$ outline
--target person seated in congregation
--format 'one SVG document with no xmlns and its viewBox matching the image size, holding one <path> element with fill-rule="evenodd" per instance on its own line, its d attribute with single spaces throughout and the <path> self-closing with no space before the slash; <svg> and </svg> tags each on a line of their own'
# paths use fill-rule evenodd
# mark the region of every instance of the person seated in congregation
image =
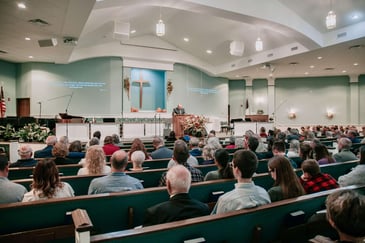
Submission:
<svg viewBox="0 0 365 243">
<path fill-rule="evenodd" d="M 54 161 L 56 165 L 60 165 L 73 164 L 78 163 L 68 158 L 67 157 L 69 153 L 69 152 L 66 144 L 59 142 L 58 142 L 53 146 L 52 153 L 53 158 L 54 156 Z"/>
<path fill-rule="evenodd" d="M 194 157 L 189 154 L 189 150 L 187 144 L 182 140 L 176 140 L 174 144 L 173 157 L 174 163 L 179 164 L 184 166 L 190 171 L 192 179 L 192 182 L 199 182 L 203 181 L 204 178 L 202 172 L 198 169 L 195 168 L 190 165 L 187 161 L 189 157 Z M 162 174 L 162 175 L 159 182 L 159 186 L 166 186 L 166 172 Z"/>
<path fill-rule="evenodd" d="M 199 146 L 199 142 L 200 142 L 199 138 L 193 136 L 193 138 L 192 136 L 189 142 L 190 148 L 189 152 L 191 156 L 197 157 L 202 155 L 202 151 Z"/>
<path fill-rule="evenodd" d="M 33 177 L 33 181 L 31 185 L 32 190 L 26 193 L 22 201 L 25 202 L 44 200 L 52 198 L 57 198 L 74 197 L 74 190 L 69 184 L 65 182 L 61 182 L 58 169 L 56 165 L 52 159 L 45 159 L 39 161 L 36 166 L 34 170 Z"/>
<path fill-rule="evenodd" d="M 145 158 L 145 153 L 142 151 L 136 150 L 138 151 L 134 151 L 131 157 L 131 161 L 133 165 L 132 169 L 131 167 L 130 170 L 133 171 L 143 171 L 143 161 L 144 163 L 146 156 Z"/>
<path fill-rule="evenodd" d="M 171 131 L 167 137 L 165 137 L 166 139 L 166 141 L 173 142 L 177 140 L 176 135 L 174 131 Z"/>
<path fill-rule="evenodd" d="M 309 159 L 312 159 L 312 153 L 313 155 L 312 146 L 311 148 L 310 143 L 306 142 L 302 142 L 301 144 L 300 142 L 299 157 L 300 157 L 302 161 Z"/>
<path fill-rule="evenodd" d="M 315 158 L 319 165 L 334 163 L 336 163 L 336 161 L 330 154 L 327 148 L 324 144 L 318 144 L 314 146 L 314 148 Z"/>
<path fill-rule="evenodd" d="M 288 158 L 295 158 L 299 157 L 300 144 L 299 140 L 293 139 L 289 142 L 289 148 L 286 154 Z"/>
<path fill-rule="evenodd" d="M 309 242 L 329 242 L 351 242 L 355 243 L 360 242 L 364 242 L 365 236 L 365 196 L 360 194 L 354 190 L 347 189 L 343 190 L 339 190 L 332 193 L 327 197 L 326 203 L 327 219 L 329 223 L 337 232 L 339 236 L 339 239 L 332 239 L 319 235 L 314 238 L 309 240 Z"/>
<path fill-rule="evenodd" d="M 218 170 L 208 172 L 204 177 L 204 181 L 222 179 L 233 179 L 234 177 L 232 169 L 229 163 L 229 154 L 227 150 L 225 149 L 219 149 L 215 151 L 214 160 L 215 165 L 217 166 Z"/>
<path fill-rule="evenodd" d="M 247 149 L 255 153 L 255 154 L 259 160 L 270 158 L 274 155 L 272 153 L 271 151 L 265 152 L 256 152 L 257 149 L 259 145 L 259 141 L 257 136 L 252 136 L 248 138 L 247 145 Z"/>
<path fill-rule="evenodd" d="M 38 161 L 32 158 L 33 152 L 33 151 L 30 145 L 26 144 L 22 144 L 19 148 L 18 151 L 18 155 L 21 157 L 17 161 L 11 164 L 10 163 L 10 167 L 32 167 L 36 165 Z"/>
<path fill-rule="evenodd" d="M 119 147 L 123 146 L 123 144 L 120 140 L 120 136 L 116 134 L 112 134 L 112 136 L 113 144 L 114 144 Z"/>
<path fill-rule="evenodd" d="M 236 178 L 237 182 L 234 189 L 220 196 L 213 210 L 212 209 L 212 214 L 219 214 L 242 209 L 248 208 L 252 208 L 271 203 L 270 196 L 264 188 L 255 185 L 252 179 L 252 177 L 257 169 L 258 164 L 258 160 L 256 155 L 252 151 L 246 150 L 239 150 L 234 153 L 232 163 L 233 168 L 232 168 L 235 179 Z"/>
<path fill-rule="evenodd" d="M 266 132 L 266 128 L 264 127 L 260 127 L 260 130 L 259 135 L 261 138 L 265 138 L 265 140 L 268 136 L 268 134 Z"/>
<path fill-rule="evenodd" d="M 305 194 L 305 191 L 300 182 L 298 177 L 294 171 L 288 158 L 283 156 L 278 155 L 270 159 L 268 163 L 268 169 L 271 176 L 275 182 L 274 183 L 273 187 L 268 190 L 268 193 L 272 202 L 297 197 Z"/>
<path fill-rule="evenodd" d="M 181 138 L 178 138 L 183 140 L 187 143 L 191 142 L 190 141 L 190 137 L 189 132 L 188 130 L 184 130 L 183 135 Z"/>
<path fill-rule="evenodd" d="M 233 136 L 232 135 L 229 139 L 229 143 L 225 146 L 225 149 L 232 149 L 232 150 L 236 148 L 236 146 L 235 142 L 236 138 Z"/>
<path fill-rule="evenodd" d="M 285 151 L 286 151 L 285 144 L 283 141 L 279 140 L 280 141 L 275 141 L 272 147 L 272 152 L 274 156 L 282 156 L 287 157 Z M 294 169 L 297 168 L 297 163 L 291 159 L 289 157 L 288 159 L 290 163 Z"/>
<path fill-rule="evenodd" d="M 104 143 L 103 147 L 102 147 L 106 156 L 112 155 L 114 152 L 120 150 L 120 147 L 115 145 L 113 142 L 113 140 L 111 136 L 106 136 L 104 139 Z"/>
<path fill-rule="evenodd" d="M 195 157 L 190 154 L 189 153 L 189 158 L 188 156 L 187 162 L 190 166 L 194 167 L 199 165 L 199 163 L 196 157 Z M 169 160 L 167 167 L 168 169 L 175 165 L 179 164 L 177 163 L 173 158 Z"/>
<path fill-rule="evenodd" d="M 34 158 L 46 158 L 53 157 L 52 152 L 53 147 L 56 143 L 57 141 L 57 137 L 53 135 L 51 135 L 46 138 L 46 147 L 40 150 L 35 151 L 34 154 Z"/>
<path fill-rule="evenodd" d="M 58 143 L 59 142 L 66 144 L 68 147 L 69 145 L 69 140 L 67 136 L 62 136 L 58 139 Z"/>
<path fill-rule="evenodd" d="M 203 159 L 200 164 L 205 165 L 210 164 L 214 164 L 214 156 L 216 149 L 210 144 L 204 145 L 202 153 Z"/>
<path fill-rule="evenodd" d="M 341 187 L 352 185 L 365 185 L 365 146 L 361 146 L 360 149 L 360 157 L 359 164 L 354 168 L 347 174 L 343 175 L 338 178 L 338 182 Z"/>
<path fill-rule="evenodd" d="M 158 204 L 147 209 L 143 226 L 146 226 L 164 223 L 180 220 L 208 215 L 209 215 L 210 211 L 208 206 L 206 204 L 194 199 L 189 196 L 189 191 L 191 184 L 191 175 L 188 169 L 182 165 L 176 165 L 169 170 L 166 175 L 166 180 L 167 190 L 171 198 L 168 201 Z"/>
<path fill-rule="evenodd" d="M 172 158 L 173 152 L 172 150 L 166 147 L 163 139 L 159 137 L 154 137 L 153 142 L 153 146 L 155 149 L 151 154 L 152 159 L 159 159 Z"/>
<path fill-rule="evenodd" d="M 312 159 L 308 159 L 310 160 L 306 160 L 302 163 L 301 168 L 303 173 L 300 178 L 300 181 L 303 187 L 307 194 L 323 191 L 332 189 L 340 187 L 339 186 L 339 185 L 335 179 L 330 175 L 325 173 L 321 173 L 321 171 L 319 165 L 316 160 Z"/>
<path fill-rule="evenodd" d="M 68 148 L 69 152 L 68 157 L 71 158 L 84 158 L 85 156 L 85 152 L 83 150 L 82 144 L 80 140 L 76 140 L 72 142 L 71 142 Z"/>
<path fill-rule="evenodd" d="M 131 147 L 128 153 L 128 160 L 131 161 L 131 157 L 134 152 L 137 151 L 141 151 L 143 152 L 145 156 L 145 160 L 151 160 L 152 158 L 148 153 L 142 140 L 138 138 L 135 138 L 132 143 L 131 146 Z"/>
<path fill-rule="evenodd" d="M 180 115 L 185 114 L 185 110 L 182 105 L 183 104 L 178 104 L 176 108 L 173 109 L 173 114 L 176 115 Z"/>
<path fill-rule="evenodd" d="M 85 157 L 85 163 L 82 168 L 80 168 L 77 174 L 78 175 L 91 175 L 108 174 L 112 171 L 110 167 L 106 165 L 105 155 L 103 150 L 101 146 L 99 145 L 93 145 L 88 148 Z"/>
<path fill-rule="evenodd" d="M 98 194 L 103 193 L 118 192 L 136 190 L 143 189 L 143 186 L 139 180 L 135 178 L 130 176 L 125 173 L 128 162 L 128 154 L 123 150 L 119 150 L 114 152 L 110 159 L 111 163 L 111 174 L 107 175 L 103 177 L 93 179 L 90 184 L 88 190 L 88 194 Z"/>
<path fill-rule="evenodd" d="M 339 152 L 333 155 L 334 159 L 338 162 L 344 162 L 348 161 L 357 160 L 358 159 L 356 155 L 352 152 L 350 151 L 352 144 L 351 140 L 347 138 L 343 137 L 338 140 L 338 150 Z"/>
<path fill-rule="evenodd" d="M 8 158 L 4 155 L 0 155 L 0 204 L 11 203 L 16 202 L 20 202 L 23 200 L 24 194 L 28 192 L 26 188 L 22 185 L 13 182 L 8 179 L 9 169 L 9 165 Z"/>
<path fill-rule="evenodd" d="M 347 137 L 351 140 L 352 144 L 362 143 L 361 142 L 360 138 L 358 138 L 358 133 L 354 130 L 349 130 L 347 133 Z"/>
</svg>

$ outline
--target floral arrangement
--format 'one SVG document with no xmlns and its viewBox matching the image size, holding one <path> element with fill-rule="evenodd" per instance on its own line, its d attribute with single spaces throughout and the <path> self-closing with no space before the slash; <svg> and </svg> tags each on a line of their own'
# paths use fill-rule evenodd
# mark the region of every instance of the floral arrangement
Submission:
<svg viewBox="0 0 365 243">
<path fill-rule="evenodd" d="M 186 117 L 183 124 L 184 131 L 188 131 L 188 134 L 194 136 L 198 137 L 202 137 L 207 135 L 206 127 L 205 127 L 208 120 L 203 116 L 202 116 L 193 115 Z"/>
<path fill-rule="evenodd" d="M 41 126 L 36 123 L 30 123 L 19 129 L 15 134 L 15 135 L 20 141 L 27 142 L 31 141 L 36 142 L 44 142 L 46 139 L 50 134 L 50 129 L 47 127 Z"/>
</svg>

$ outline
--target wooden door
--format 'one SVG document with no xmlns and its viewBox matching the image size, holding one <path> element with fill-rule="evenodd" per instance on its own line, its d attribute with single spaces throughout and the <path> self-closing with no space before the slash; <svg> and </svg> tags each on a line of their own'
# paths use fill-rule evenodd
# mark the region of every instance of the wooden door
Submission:
<svg viewBox="0 0 365 243">
<path fill-rule="evenodd" d="M 17 117 L 29 117 L 30 115 L 30 98 L 17 98 Z"/>
</svg>

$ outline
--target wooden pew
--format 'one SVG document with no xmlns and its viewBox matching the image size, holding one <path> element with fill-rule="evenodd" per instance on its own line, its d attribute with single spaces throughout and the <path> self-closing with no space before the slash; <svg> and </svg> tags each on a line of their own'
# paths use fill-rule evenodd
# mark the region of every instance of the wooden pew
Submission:
<svg viewBox="0 0 365 243">
<path fill-rule="evenodd" d="M 201 239 L 194 242 L 271 242 L 280 241 L 281 236 L 281 232 L 287 228 L 288 215 L 293 212 L 300 210 L 305 213 L 305 220 L 319 210 L 323 209 L 325 200 L 330 193 L 338 189 L 307 195 L 300 197 L 281 201 L 258 207 L 259 208 L 241 210 L 219 215 L 213 215 L 190 219 L 135 229 L 112 232 L 104 234 L 95 235 L 91 237 L 91 242 L 121 242 L 125 243 L 132 242 L 167 242 L 171 243 L 184 242 L 188 240 Z M 350 188 L 357 191 L 362 194 L 365 194 L 365 186 L 351 186 Z M 306 242 L 299 235 L 296 242 Z"/>
<path fill-rule="evenodd" d="M 92 179 L 105 175 L 87 175 L 77 176 L 73 176 L 62 176 L 60 180 L 69 183 L 74 190 L 76 196 L 87 195 L 88 188 Z M 145 188 L 157 187 L 162 174 L 168 170 L 166 168 L 162 169 L 158 169 L 132 172 L 132 171 L 126 173 L 138 179 L 140 179 Z M 195 167 L 201 170 L 204 175 L 210 171 L 218 169 L 215 165 L 202 165 Z M 33 179 L 20 179 L 18 180 L 13 180 L 13 182 L 21 184 L 29 190 Z"/>
<path fill-rule="evenodd" d="M 34 167 L 12 167 L 14 168 L 9 168 L 9 174 L 8 176 L 9 180 L 24 179 L 33 177 L 32 176 Z M 64 176 L 76 175 L 78 171 L 82 166 L 78 164 L 70 164 L 66 165 L 57 165 L 60 174 Z"/>
<path fill-rule="evenodd" d="M 2 216 L 0 223 L 0 235 L 15 233 L 15 232 L 39 229 L 49 227 L 63 226 L 69 223 L 70 218 L 64 214 L 79 208 L 87 210 L 94 224 L 95 233 L 102 233 L 130 228 L 142 224 L 146 208 L 169 199 L 165 186 L 156 188 L 150 188 L 138 191 L 82 196 L 78 196 L 73 198 L 53 199 L 46 201 L 19 203 L 0 205 L 0 213 Z M 191 186 L 190 195 L 198 200 L 207 203 L 216 200 L 212 195 L 215 191 L 224 193 L 233 189 L 236 182 L 233 178 L 228 180 L 219 180 L 196 183 Z M 271 187 L 273 183 L 271 176 L 268 173 L 256 175 L 253 179 L 255 183 L 267 189 Z M 335 166 L 340 166 L 339 163 L 326 166 L 326 168 L 331 168 L 336 171 Z"/>
</svg>

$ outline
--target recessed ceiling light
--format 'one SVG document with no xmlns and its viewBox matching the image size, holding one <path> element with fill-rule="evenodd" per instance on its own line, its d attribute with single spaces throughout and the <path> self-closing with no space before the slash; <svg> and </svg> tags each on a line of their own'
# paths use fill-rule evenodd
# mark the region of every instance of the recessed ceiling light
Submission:
<svg viewBox="0 0 365 243">
<path fill-rule="evenodd" d="M 206 50 L 206 53 L 211 54 L 212 54 L 212 51 L 210 50 Z"/>
<path fill-rule="evenodd" d="M 189 42 L 189 38 L 186 37 L 182 39 L 186 42 Z"/>
<path fill-rule="evenodd" d="M 347 71 L 346 70 L 342 70 L 342 73 L 346 73 Z"/>
<path fill-rule="evenodd" d="M 32 39 L 29 37 L 25 37 L 25 40 L 29 40 L 28 41 Z"/>
<path fill-rule="evenodd" d="M 129 32 L 132 34 L 136 33 L 136 30 L 134 29 Z"/>
<path fill-rule="evenodd" d="M 308 66 L 312 69 L 316 66 L 313 65 Z"/>
<path fill-rule="evenodd" d="M 317 59 L 320 60 L 324 57 L 318 56 Z"/>
<path fill-rule="evenodd" d="M 307 75 L 310 73 L 308 72 L 303 73 L 306 75 Z"/>
<path fill-rule="evenodd" d="M 18 8 L 23 9 L 27 8 L 26 7 L 26 5 L 25 4 L 21 2 L 22 3 L 19 3 L 17 4 Z"/>
<path fill-rule="evenodd" d="M 30 56 L 27 57 L 31 59 L 34 57 L 30 55 Z"/>
<path fill-rule="evenodd" d="M 352 19 L 354 20 L 359 19 L 359 15 L 357 14 L 355 14 L 351 16 L 351 20 Z"/>
<path fill-rule="evenodd" d="M 353 65 L 356 66 L 360 65 L 359 64 L 355 62 Z"/>
</svg>

